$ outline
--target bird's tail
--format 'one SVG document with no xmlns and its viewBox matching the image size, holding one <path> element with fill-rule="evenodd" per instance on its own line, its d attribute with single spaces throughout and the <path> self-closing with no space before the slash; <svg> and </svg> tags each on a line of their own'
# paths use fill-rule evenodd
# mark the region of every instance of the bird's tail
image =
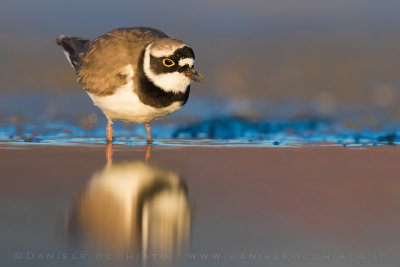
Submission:
<svg viewBox="0 0 400 267">
<path fill-rule="evenodd" d="M 73 66 L 76 70 L 79 65 L 85 53 L 88 48 L 90 41 L 90 40 L 80 38 L 76 37 L 72 37 L 63 35 L 60 35 L 56 40 L 57 44 L 63 48 L 64 52 L 66 55 L 68 60 L 72 66 Z"/>
</svg>

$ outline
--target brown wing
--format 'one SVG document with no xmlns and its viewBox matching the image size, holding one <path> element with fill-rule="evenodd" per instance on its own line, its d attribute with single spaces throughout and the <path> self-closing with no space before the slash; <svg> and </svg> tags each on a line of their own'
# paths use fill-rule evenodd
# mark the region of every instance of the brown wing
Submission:
<svg viewBox="0 0 400 267">
<path fill-rule="evenodd" d="M 146 45 L 160 38 L 168 38 L 168 36 L 162 32 L 151 28 L 121 28 L 109 32 L 92 41 L 83 59 L 82 63 L 77 71 L 78 75 L 78 81 L 82 84 L 83 88 L 89 92 L 98 96 L 105 96 L 113 94 L 114 90 L 120 86 L 127 83 L 126 77 L 123 72 L 125 68 L 129 63 L 132 67 L 135 74 L 136 72 L 139 58 Z"/>
</svg>

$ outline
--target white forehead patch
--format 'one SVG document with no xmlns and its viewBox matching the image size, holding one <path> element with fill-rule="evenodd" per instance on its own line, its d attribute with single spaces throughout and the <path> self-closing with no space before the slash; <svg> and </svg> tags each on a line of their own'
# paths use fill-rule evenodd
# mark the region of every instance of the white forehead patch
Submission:
<svg viewBox="0 0 400 267">
<path fill-rule="evenodd" d="M 183 58 L 185 59 L 180 59 L 178 63 L 178 65 L 182 67 L 182 66 L 189 65 L 189 67 L 193 67 L 194 61 L 194 59 L 192 58 Z"/>
<path fill-rule="evenodd" d="M 160 58 L 161 57 L 167 57 L 173 55 L 176 50 L 185 46 L 187 45 L 182 43 L 180 44 L 169 45 L 153 47 L 152 48 L 153 44 L 151 44 L 150 48 L 151 54 L 152 56 Z"/>
</svg>

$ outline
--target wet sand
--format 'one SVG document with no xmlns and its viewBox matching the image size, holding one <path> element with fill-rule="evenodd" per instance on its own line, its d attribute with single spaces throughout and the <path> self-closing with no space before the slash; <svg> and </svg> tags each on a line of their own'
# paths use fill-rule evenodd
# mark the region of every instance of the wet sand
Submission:
<svg viewBox="0 0 400 267">
<path fill-rule="evenodd" d="M 176 229 L 145 239 L 158 249 L 176 246 L 188 238 L 189 242 L 175 257 L 185 266 L 257 266 L 266 265 L 291 266 L 398 266 L 400 259 L 397 252 L 400 244 L 400 192 L 399 165 L 400 146 L 386 146 L 351 148 L 332 146 L 253 148 L 152 146 L 149 167 L 146 176 L 154 169 L 169 173 L 177 178 L 164 179 L 176 204 L 172 208 L 188 204 L 189 210 L 181 209 L 162 216 L 166 220 L 172 220 L 181 234 L 176 234 Z M 97 181 L 111 181 L 115 184 L 119 183 L 116 179 L 118 166 L 128 166 L 124 172 L 133 175 L 145 175 L 137 172 L 137 164 L 144 161 L 146 146 L 114 146 L 113 162 L 107 166 L 105 155 L 105 145 L 83 146 L 53 146 L 33 145 L 21 146 L 1 145 L 0 150 L 0 204 L 1 260 L 3 266 L 66 266 L 72 263 L 77 266 L 120 265 L 131 265 L 137 261 L 129 258 L 117 259 L 118 250 L 114 242 L 121 243 L 116 234 L 111 237 L 113 242 L 103 241 L 112 251 L 110 258 L 89 253 L 84 259 L 71 259 L 79 249 L 71 250 L 70 241 L 71 210 L 78 208 L 85 215 L 94 213 L 94 207 L 81 204 L 81 196 L 93 191 L 93 184 Z M 101 242 L 97 239 L 105 230 L 94 231 L 94 225 L 102 225 L 110 209 L 100 209 L 101 219 L 88 216 L 74 221 L 80 227 L 84 239 L 91 239 L 90 244 Z M 143 252 L 143 237 L 134 237 L 137 246 L 129 246 L 124 252 Z M 41 259 L 40 255 L 47 254 L 67 253 L 67 259 Z M 183 186 L 185 192 L 173 189 L 177 182 Z M 119 220 L 115 220 L 108 227 L 118 229 Z M 181 221 L 191 225 L 189 230 L 183 230 Z M 100 193 L 101 198 L 94 198 L 94 206 L 104 199 Z M 155 187 L 158 178 L 151 178 Z M 171 235 L 175 237 L 171 239 L 160 237 Z M 150 266 L 155 262 L 147 260 L 146 264 Z"/>
</svg>

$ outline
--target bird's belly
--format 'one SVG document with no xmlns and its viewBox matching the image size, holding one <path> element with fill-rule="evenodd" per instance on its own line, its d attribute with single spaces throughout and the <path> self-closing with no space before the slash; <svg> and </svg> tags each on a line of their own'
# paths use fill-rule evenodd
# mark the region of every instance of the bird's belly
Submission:
<svg viewBox="0 0 400 267">
<path fill-rule="evenodd" d="M 134 123 L 146 123 L 162 117 L 179 110 L 182 106 L 182 102 L 175 102 L 168 106 L 163 108 L 156 108 L 143 104 L 133 90 L 131 82 L 117 89 L 113 95 L 107 96 L 98 96 L 88 93 L 89 97 L 93 100 L 94 104 L 100 108 L 108 119 L 113 120 L 121 120 Z"/>
</svg>

